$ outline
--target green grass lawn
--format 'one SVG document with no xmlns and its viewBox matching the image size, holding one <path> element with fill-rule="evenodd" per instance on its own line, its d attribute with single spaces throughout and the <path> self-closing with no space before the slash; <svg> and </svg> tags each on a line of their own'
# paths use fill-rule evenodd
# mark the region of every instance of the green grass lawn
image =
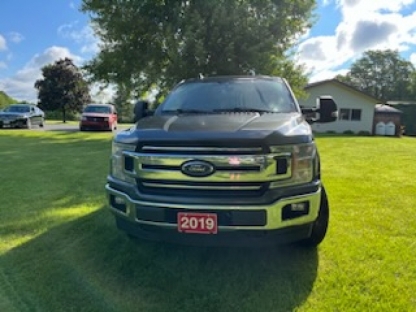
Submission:
<svg viewBox="0 0 416 312">
<path fill-rule="evenodd" d="M 62 125 L 64 124 L 63 121 L 61 120 L 49 120 L 49 119 L 45 121 L 46 126 L 47 125 Z M 65 124 L 70 125 L 79 125 L 79 121 L 75 121 L 71 120 L 73 121 L 66 121 L 66 123 Z M 131 123 L 125 123 L 119 122 L 119 125 L 128 126 L 132 126 L 135 124 Z"/>
<path fill-rule="evenodd" d="M 45 123 L 47 125 L 59 125 L 63 124 L 74 125 L 78 125 L 79 123 L 79 121 L 66 121 L 64 124 L 62 120 L 46 120 Z"/>
<path fill-rule="evenodd" d="M 328 236 L 317 250 L 305 250 L 289 246 L 270 249 L 201 248 L 132 241 L 116 229 L 111 214 L 107 211 L 104 187 L 109 160 L 111 133 L 45 132 L 18 130 L 0 132 L 1 185 L 0 218 L 0 311 L 182 311 L 416 311 L 416 184 L 416 139 L 407 138 L 339 137 L 322 137 L 317 139 L 322 159 L 323 179 L 326 185 L 332 211 Z"/>
</svg>

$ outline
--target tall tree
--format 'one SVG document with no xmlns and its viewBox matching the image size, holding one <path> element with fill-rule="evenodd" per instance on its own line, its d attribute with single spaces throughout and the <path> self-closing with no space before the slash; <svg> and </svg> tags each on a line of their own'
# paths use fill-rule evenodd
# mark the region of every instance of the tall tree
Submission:
<svg viewBox="0 0 416 312">
<path fill-rule="evenodd" d="M 411 90 L 412 77 L 415 69 L 412 63 L 402 58 L 397 51 L 389 50 L 378 50 L 374 51 L 367 51 L 362 57 L 352 64 L 350 71 L 344 76 L 337 76 L 338 79 L 383 101 L 394 100 L 409 100 L 411 97 L 410 89 Z"/>
<path fill-rule="evenodd" d="M 88 84 L 83 77 L 79 68 L 75 65 L 71 59 L 66 58 L 56 61 L 55 63 L 44 66 L 42 70 L 43 79 L 40 79 L 35 82 L 35 87 L 38 91 L 38 104 L 40 108 L 49 111 L 62 111 L 63 122 L 66 122 L 66 115 L 69 111 L 74 113 L 81 111 L 83 106 L 87 104 L 91 101 Z"/>
<path fill-rule="evenodd" d="M 5 92 L 0 90 L 0 109 L 2 109 L 8 106 L 8 105 L 18 103 L 18 101 L 8 96 Z"/>
<path fill-rule="evenodd" d="M 133 119 L 133 106 L 131 102 L 131 89 L 124 85 L 119 85 L 118 84 L 116 93 L 113 99 L 113 103 L 115 106 L 117 110 L 118 114 L 118 120 L 122 122 L 131 122 Z"/>
<path fill-rule="evenodd" d="M 297 77 L 293 81 L 294 90 L 301 90 L 306 79 L 298 79 L 303 76 L 302 68 L 292 65 L 288 66 L 285 54 L 293 45 L 301 33 L 305 32 L 311 25 L 312 10 L 315 6 L 315 0 L 157 0 L 83 0 L 82 10 L 90 14 L 96 33 L 102 42 L 100 54 L 85 66 L 95 80 L 110 83 L 133 85 L 136 96 L 142 94 L 155 86 L 163 93 L 181 80 L 191 77 L 197 77 L 199 73 L 206 75 L 237 74 L 246 74 L 253 70 L 259 74 L 272 74 L 277 72 L 289 77 Z M 281 68 L 283 59 L 285 67 Z"/>
</svg>

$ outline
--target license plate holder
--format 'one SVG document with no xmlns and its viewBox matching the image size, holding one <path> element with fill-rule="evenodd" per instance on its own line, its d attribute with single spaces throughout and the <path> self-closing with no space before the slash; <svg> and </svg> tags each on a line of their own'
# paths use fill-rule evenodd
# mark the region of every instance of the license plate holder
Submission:
<svg viewBox="0 0 416 312">
<path fill-rule="evenodd" d="M 178 212 L 177 217 L 178 231 L 182 233 L 205 234 L 218 234 L 218 221 L 216 213 L 205 213 L 183 212 Z"/>
</svg>

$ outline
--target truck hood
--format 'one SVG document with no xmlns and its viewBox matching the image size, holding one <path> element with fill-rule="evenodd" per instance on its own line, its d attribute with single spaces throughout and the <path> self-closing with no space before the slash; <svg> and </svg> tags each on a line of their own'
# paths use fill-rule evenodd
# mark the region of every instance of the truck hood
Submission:
<svg viewBox="0 0 416 312">
<path fill-rule="evenodd" d="M 134 144 L 138 141 L 161 141 L 173 143 L 176 141 L 181 142 L 189 141 L 202 143 L 203 141 L 216 142 L 223 144 L 230 140 L 239 141 L 244 144 L 259 143 L 270 145 L 306 143 L 312 141 L 312 134 L 310 126 L 299 113 L 221 113 L 223 114 L 181 115 L 167 115 L 147 117 L 139 121 L 135 126 L 128 130 L 120 133 L 116 136 L 115 140 L 119 142 Z"/>
</svg>

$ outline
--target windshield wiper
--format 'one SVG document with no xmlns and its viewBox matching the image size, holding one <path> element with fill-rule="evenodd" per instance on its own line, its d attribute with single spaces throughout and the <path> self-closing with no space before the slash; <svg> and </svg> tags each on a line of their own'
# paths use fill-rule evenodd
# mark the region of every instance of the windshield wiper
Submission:
<svg viewBox="0 0 416 312">
<path fill-rule="evenodd" d="M 255 108 L 251 108 L 233 107 L 235 108 L 230 108 L 218 109 L 212 110 L 215 112 L 250 112 L 267 113 L 273 113 L 273 111 L 263 109 Z"/>
</svg>

